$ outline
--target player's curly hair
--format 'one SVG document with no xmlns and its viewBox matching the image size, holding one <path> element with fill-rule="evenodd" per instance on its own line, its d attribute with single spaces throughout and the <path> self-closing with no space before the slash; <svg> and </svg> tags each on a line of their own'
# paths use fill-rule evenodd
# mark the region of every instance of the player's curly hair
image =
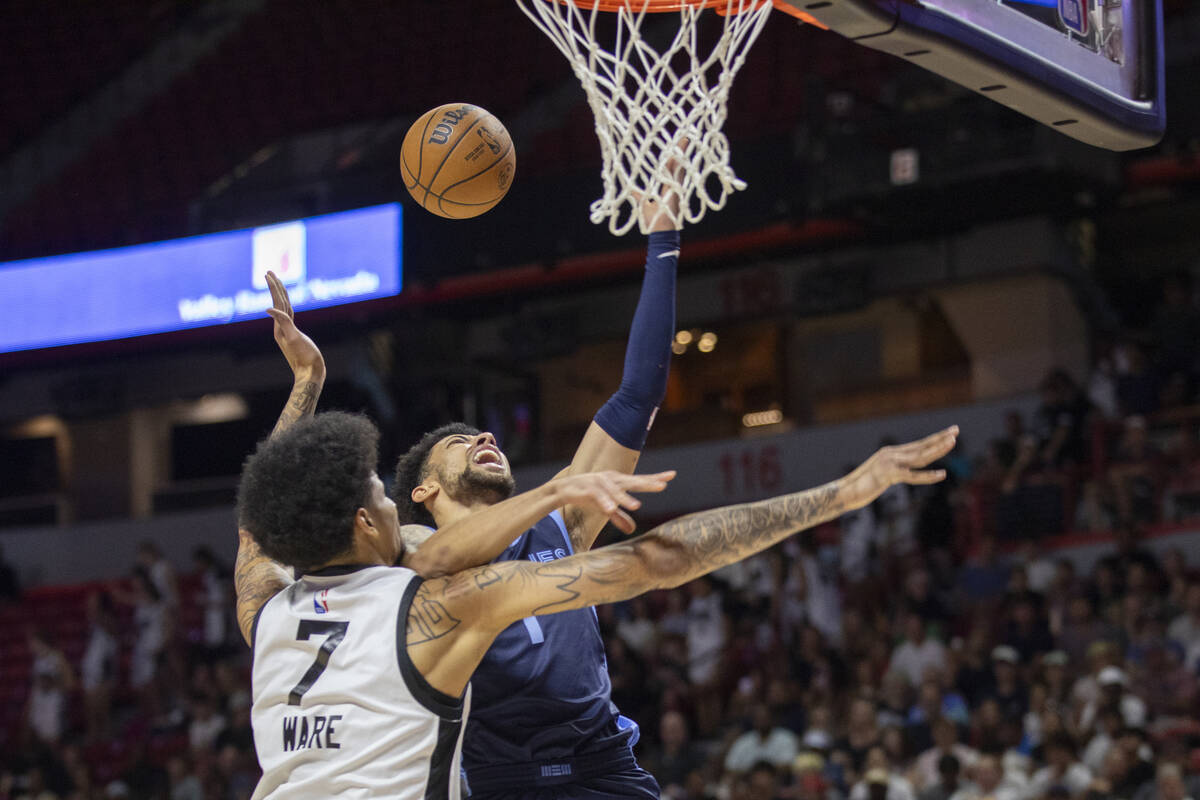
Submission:
<svg viewBox="0 0 1200 800">
<path fill-rule="evenodd" d="M 412 490 L 424 481 L 429 471 L 429 455 L 435 445 L 445 437 L 455 435 L 475 436 L 479 434 L 479 430 L 465 423 L 457 422 L 447 424 L 427 433 L 414 445 L 400 457 L 396 466 L 393 490 L 393 498 L 397 506 L 399 519 L 402 524 L 418 524 L 436 528 L 436 523 L 428 510 L 421 504 L 414 502 L 411 497 Z"/>
<path fill-rule="evenodd" d="M 248 531 L 266 556 L 304 572 L 317 568 L 348 552 L 353 547 L 353 522 L 356 511 L 367 503 L 371 477 L 378 460 L 379 431 L 366 416 L 328 411 L 297 422 L 288 429 L 260 442 L 244 463 L 238 489 L 237 508 L 239 527 Z"/>
</svg>

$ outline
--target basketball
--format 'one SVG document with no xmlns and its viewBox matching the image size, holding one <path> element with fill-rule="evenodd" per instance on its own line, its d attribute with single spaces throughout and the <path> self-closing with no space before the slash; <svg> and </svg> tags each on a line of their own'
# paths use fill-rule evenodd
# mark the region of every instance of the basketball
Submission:
<svg viewBox="0 0 1200 800">
<path fill-rule="evenodd" d="M 480 107 L 465 103 L 450 103 L 430 110 L 417 119 L 405 136 L 401 150 L 401 168 L 405 185 L 416 202 L 432 213 L 451 219 L 463 219 L 477 216 L 493 208 L 505 195 L 511 185 L 515 167 L 515 153 L 509 133 L 496 117 Z"/>
</svg>

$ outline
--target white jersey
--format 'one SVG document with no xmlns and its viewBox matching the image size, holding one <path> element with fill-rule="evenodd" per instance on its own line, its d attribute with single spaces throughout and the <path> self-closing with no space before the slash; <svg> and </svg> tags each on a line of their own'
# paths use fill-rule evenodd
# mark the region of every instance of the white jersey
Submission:
<svg viewBox="0 0 1200 800">
<path fill-rule="evenodd" d="M 412 570 L 397 567 L 334 567 L 305 576 L 270 600 L 261 610 L 253 633 L 252 720 L 255 744 L 263 775 L 253 798 L 387 798 L 391 800 L 458 799 L 462 734 L 469 707 L 469 689 L 462 701 L 431 688 L 409 659 L 405 644 L 408 609 L 421 581 Z"/>
</svg>

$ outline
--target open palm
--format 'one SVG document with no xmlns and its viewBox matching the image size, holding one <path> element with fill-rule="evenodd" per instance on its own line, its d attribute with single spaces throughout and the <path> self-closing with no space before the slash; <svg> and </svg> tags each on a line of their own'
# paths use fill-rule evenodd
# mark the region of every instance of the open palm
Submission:
<svg viewBox="0 0 1200 800">
<path fill-rule="evenodd" d="M 274 337 L 294 374 L 298 378 L 324 377 L 325 366 L 322 354 L 312 339 L 298 329 L 294 321 L 294 313 L 288 293 L 282 282 L 274 272 L 268 270 L 266 278 L 274 306 L 265 312 L 274 320 Z"/>
</svg>

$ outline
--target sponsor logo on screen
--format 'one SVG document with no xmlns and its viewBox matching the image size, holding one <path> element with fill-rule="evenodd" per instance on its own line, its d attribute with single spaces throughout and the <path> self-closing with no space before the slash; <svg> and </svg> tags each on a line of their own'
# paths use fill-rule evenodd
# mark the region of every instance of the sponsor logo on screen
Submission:
<svg viewBox="0 0 1200 800">
<path fill-rule="evenodd" d="M 267 289 L 266 276 L 267 271 L 274 271 L 284 284 L 290 286 L 303 282 L 306 274 L 306 227 L 304 221 L 295 221 L 276 225 L 254 228 L 252 235 L 252 275 L 254 289 Z"/>
</svg>

